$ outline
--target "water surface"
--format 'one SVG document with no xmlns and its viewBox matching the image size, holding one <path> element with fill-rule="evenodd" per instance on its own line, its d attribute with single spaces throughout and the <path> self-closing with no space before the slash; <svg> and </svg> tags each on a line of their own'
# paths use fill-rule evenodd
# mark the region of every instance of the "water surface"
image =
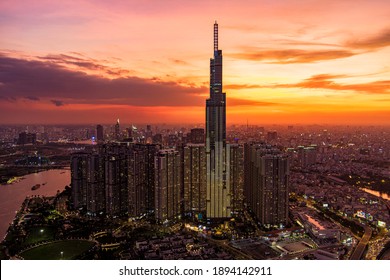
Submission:
<svg viewBox="0 0 390 280">
<path fill-rule="evenodd" d="M 50 196 L 54 196 L 58 190 L 60 191 L 64 190 L 65 186 L 70 184 L 70 170 L 55 169 L 27 175 L 22 177 L 26 178 L 18 182 L 8 185 L 0 185 L 0 240 L 3 240 L 10 223 L 11 223 L 15 216 L 16 211 L 20 209 L 22 203 L 27 196 L 37 195 Z M 31 191 L 32 186 L 37 184 L 41 184 L 40 188 Z"/>
</svg>

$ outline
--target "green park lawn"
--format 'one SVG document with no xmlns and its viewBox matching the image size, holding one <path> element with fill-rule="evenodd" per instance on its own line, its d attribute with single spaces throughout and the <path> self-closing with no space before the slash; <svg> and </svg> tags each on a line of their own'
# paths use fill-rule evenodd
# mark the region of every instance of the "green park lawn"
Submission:
<svg viewBox="0 0 390 280">
<path fill-rule="evenodd" d="M 27 250 L 20 254 L 24 259 L 29 260 L 58 260 L 63 259 L 65 260 L 74 259 L 81 254 L 89 249 L 94 246 L 94 243 L 89 241 L 83 240 L 64 240 L 62 241 L 53 242 L 48 244 L 42 245 L 38 247 Z"/>
<path fill-rule="evenodd" d="M 38 242 L 50 240 L 54 239 L 55 234 L 55 230 L 53 228 L 45 226 L 40 226 L 42 227 L 34 227 L 29 230 L 26 240 L 24 242 L 25 245 L 33 244 Z"/>
</svg>

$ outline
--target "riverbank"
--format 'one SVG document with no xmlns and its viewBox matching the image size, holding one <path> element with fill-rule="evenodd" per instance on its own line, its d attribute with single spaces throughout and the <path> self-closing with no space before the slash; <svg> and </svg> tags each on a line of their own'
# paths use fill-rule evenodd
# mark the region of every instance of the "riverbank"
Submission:
<svg viewBox="0 0 390 280">
<path fill-rule="evenodd" d="M 47 166 L 24 166 L 0 167 L 0 185 L 7 185 L 17 183 L 23 180 L 24 176 L 35 173 L 37 173 L 54 169 L 68 169 L 70 165 L 57 165 L 55 166 L 49 165 Z"/>
<path fill-rule="evenodd" d="M 65 186 L 70 184 L 70 169 L 53 169 L 51 170 L 46 170 L 39 172 L 35 172 L 31 174 L 24 175 L 24 179 L 11 185 L 6 185 L 0 186 L 0 238 L 2 239 L 5 235 L 8 229 L 10 223 L 14 220 L 16 212 L 19 210 L 26 197 L 33 196 L 55 196 L 58 191 L 64 190 Z M 32 191 L 31 187 L 38 184 L 41 184 L 40 188 Z"/>
</svg>

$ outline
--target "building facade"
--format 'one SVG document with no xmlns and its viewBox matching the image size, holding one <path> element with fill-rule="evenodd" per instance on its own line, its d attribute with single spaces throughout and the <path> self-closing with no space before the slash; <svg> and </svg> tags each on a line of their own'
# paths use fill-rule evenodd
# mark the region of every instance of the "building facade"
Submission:
<svg viewBox="0 0 390 280">
<path fill-rule="evenodd" d="M 187 144 L 183 150 L 183 186 L 184 198 L 183 196 L 184 206 L 184 214 L 187 216 L 198 219 L 205 217 L 206 211 L 206 161 L 205 144 Z"/>
<path fill-rule="evenodd" d="M 228 160 L 229 175 L 229 179 L 228 184 L 230 185 L 231 195 L 231 212 L 232 216 L 240 216 L 244 209 L 244 149 L 242 145 L 236 144 L 229 144 L 227 145 L 229 153 Z"/>
<path fill-rule="evenodd" d="M 181 158 L 179 152 L 173 149 L 165 149 L 159 151 L 155 158 L 155 218 L 160 223 L 164 223 L 175 220 L 180 218 L 181 214 L 181 207 L 180 203 L 181 199 Z"/>
<path fill-rule="evenodd" d="M 128 159 L 129 163 L 128 177 L 129 197 L 129 215 L 135 217 L 145 214 L 151 214 L 154 210 L 155 189 L 154 186 L 155 181 L 154 168 L 154 161 L 159 149 L 159 145 L 149 144 L 134 144 L 130 150 Z"/>
<path fill-rule="evenodd" d="M 96 131 L 96 140 L 99 142 L 104 142 L 104 131 L 103 126 L 99 124 L 98 126 L 97 124 Z"/>
<path fill-rule="evenodd" d="M 231 193 L 230 187 L 227 183 L 228 172 L 227 167 L 226 130 L 226 95 L 222 90 L 222 50 L 218 50 L 218 24 L 214 23 L 214 58 L 210 58 L 210 96 L 206 101 L 206 172 L 207 193 L 206 200 L 207 218 L 229 218 L 231 215 L 230 197 Z"/>
<path fill-rule="evenodd" d="M 193 128 L 195 129 L 191 129 L 191 131 L 188 136 L 189 136 L 187 142 L 195 144 L 204 144 L 205 142 L 205 132 L 203 128 Z"/>
<path fill-rule="evenodd" d="M 245 144 L 245 194 L 247 204 L 261 224 L 265 226 L 285 226 L 288 222 L 288 209 L 289 187 L 289 161 L 288 156 L 282 153 L 274 147 L 264 144 Z"/>
<path fill-rule="evenodd" d="M 71 158 L 71 194 L 72 204 L 75 209 L 79 209 L 87 206 L 87 193 L 88 173 L 88 169 L 89 153 L 80 152 L 72 155 Z"/>
</svg>

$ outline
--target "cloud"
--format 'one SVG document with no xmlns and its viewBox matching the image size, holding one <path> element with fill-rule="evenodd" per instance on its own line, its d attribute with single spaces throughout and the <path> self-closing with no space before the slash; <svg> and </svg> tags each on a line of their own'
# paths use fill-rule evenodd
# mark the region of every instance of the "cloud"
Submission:
<svg viewBox="0 0 390 280">
<path fill-rule="evenodd" d="M 24 98 L 32 101 L 39 101 L 40 99 L 38 97 L 34 96 L 27 96 Z"/>
<path fill-rule="evenodd" d="M 260 101 L 244 99 L 230 98 L 228 98 L 227 103 L 228 106 L 268 106 L 281 105 L 277 103 Z"/>
<path fill-rule="evenodd" d="M 0 82 L 2 85 L 0 88 L 0 97 L 8 99 L 23 98 L 27 96 L 50 100 L 64 100 L 68 104 L 74 103 L 97 104 L 118 104 L 140 106 L 197 106 L 205 104 L 202 95 L 208 92 L 207 87 L 185 86 L 172 82 L 164 82 L 158 79 L 148 79 L 136 77 L 130 77 L 110 79 L 98 76 L 88 74 L 78 71 L 73 71 L 51 61 L 43 61 L 19 59 L 4 56 L 0 56 Z M 59 57 L 64 60 L 64 55 Z"/>
<path fill-rule="evenodd" d="M 263 88 L 264 86 L 259 85 L 255 84 L 229 84 L 224 86 L 224 89 L 246 89 L 259 88 Z"/>
<path fill-rule="evenodd" d="M 285 40 L 276 40 L 274 41 L 284 45 L 297 46 L 310 46 L 329 47 L 342 47 L 342 45 L 336 44 L 327 43 L 316 41 L 310 41 L 312 42 L 306 41 L 293 40 L 289 40 L 283 39 Z"/>
<path fill-rule="evenodd" d="M 230 56 L 238 59 L 258 61 L 262 61 L 266 63 L 279 64 L 310 63 L 321 61 L 332 60 L 346 58 L 364 53 L 368 51 L 375 51 L 378 49 L 390 46 L 390 27 L 372 36 L 361 36 L 356 39 L 345 41 L 339 44 L 324 43 L 316 40 L 312 42 L 287 39 L 279 40 L 275 40 L 275 42 L 279 42 L 282 46 L 278 49 L 266 49 L 251 47 L 241 47 L 241 51 L 239 52 L 229 54 Z M 316 49 L 305 49 L 305 47 L 319 47 Z M 287 46 L 287 50 L 283 48 Z"/>
<path fill-rule="evenodd" d="M 177 59 L 170 59 L 172 62 L 178 65 L 188 65 L 190 64 L 186 61 Z"/>
<path fill-rule="evenodd" d="M 354 40 L 350 40 L 345 44 L 347 47 L 354 48 L 370 50 L 374 50 L 385 47 L 390 46 L 390 28 L 388 28 L 375 35 L 371 37 L 366 38 L 365 36 Z"/>
<path fill-rule="evenodd" d="M 229 55 L 233 57 L 246 60 L 263 61 L 270 63 L 281 64 L 304 63 L 310 63 L 320 61 L 337 59 L 350 57 L 356 54 L 352 51 L 344 50 L 303 50 L 297 49 L 275 50 L 267 50 L 257 49 L 255 50 L 249 50 L 244 52 L 238 53 L 233 53 Z"/>
<path fill-rule="evenodd" d="M 301 82 L 293 84 L 278 84 L 273 87 L 280 88 L 298 88 L 321 89 L 339 90 L 346 91 L 353 91 L 362 93 L 375 94 L 390 94 L 390 80 L 381 80 L 372 82 L 356 84 L 343 84 L 333 81 L 333 79 L 348 77 L 345 75 L 338 75 L 323 74 L 319 75 L 316 75 L 304 80 Z"/>
<path fill-rule="evenodd" d="M 80 53 L 73 52 L 71 53 L 75 55 L 59 54 L 52 54 L 44 56 L 38 56 L 37 58 L 40 60 L 50 62 L 55 64 L 76 66 L 78 68 L 88 70 L 103 72 L 110 75 L 115 76 L 119 76 L 130 75 L 132 72 L 128 70 L 115 67 L 107 66 L 102 63 L 109 63 L 109 61 L 101 60 L 101 61 L 93 59 L 86 57 Z"/>
<path fill-rule="evenodd" d="M 0 95 L 0 100 L 3 100 L 9 102 L 15 102 L 17 99 L 14 97 L 8 97 Z"/>
<path fill-rule="evenodd" d="M 63 106 L 65 105 L 63 101 L 57 100 L 51 100 L 51 101 L 54 105 L 58 107 Z"/>
</svg>

